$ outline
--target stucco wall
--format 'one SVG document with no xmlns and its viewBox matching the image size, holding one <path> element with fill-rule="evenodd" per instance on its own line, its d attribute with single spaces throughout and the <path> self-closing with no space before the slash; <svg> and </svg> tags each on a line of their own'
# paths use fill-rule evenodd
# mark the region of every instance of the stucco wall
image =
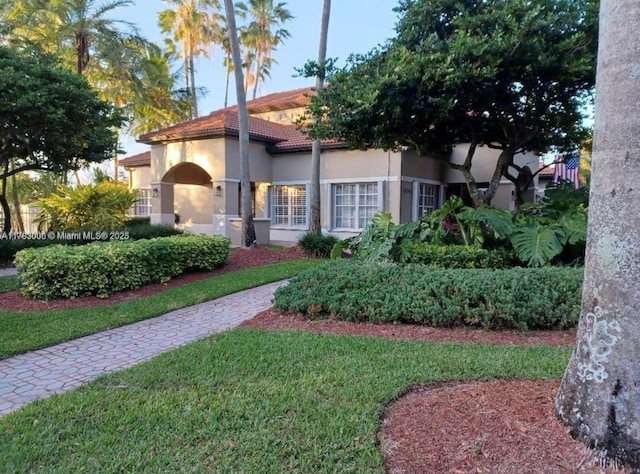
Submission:
<svg viewBox="0 0 640 474">
<path fill-rule="evenodd" d="M 249 161 L 250 165 L 249 169 L 251 181 L 258 182 L 271 182 L 272 178 L 272 172 L 271 157 L 266 151 L 266 144 L 261 142 L 251 142 L 249 146 Z M 241 160 L 239 150 L 239 139 L 228 136 L 225 141 L 224 150 L 226 178 L 241 180 Z"/>
<path fill-rule="evenodd" d="M 217 181 L 224 177 L 226 172 L 225 167 L 225 140 L 222 138 L 212 138 L 214 139 L 192 140 L 181 142 L 173 142 L 162 145 L 153 145 L 151 150 L 152 170 L 152 182 L 161 182 L 165 176 L 167 172 L 180 163 L 192 163 L 199 166 L 210 175 L 213 180 Z"/>
<path fill-rule="evenodd" d="M 129 185 L 130 189 L 149 189 L 151 186 L 151 166 L 137 166 L 129 169 L 125 169 L 125 171 Z"/>
<path fill-rule="evenodd" d="M 499 155 L 499 151 L 485 147 L 478 147 L 475 152 L 471 171 L 474 177 L 477 182 L 489 182 L 494 171 L 496 162 Z M 525 154 L 519 154 L 514 157 L 514 162 L 521 166 L 529 166 L 533 172 L 538 169 L 539 157 L 534 153 L 530 152 Z M 454 147 L 451 157 L 451 162 L 459 164 L 463 163 L 470 145 L 462 144 Z M 443 181 L 451 183 L 462 183 L 465 181 L 461 172 L 447 167 L 444 174 Z"/>
<path fill-rule="evenodd" d="M 211 185 L 205 186 L 182 184 L 176 184 L 174 187 L 174 210 L 180 217 L 180 225 L 184 226 L 188 229 L 190 225 L 197 224 L 211 224 L 213 211 L 213 193 Z"/>
<path fill-rule="evenodd" d="M 252 113 L 251 116 L 265 120 L 278 123 L 285 124 L 285 125 L 292 124 L 294 120 L 303 115 L 306 111 L 306 107 L 298 107 L 284 110 L 259 113 Z"/>
</svg>

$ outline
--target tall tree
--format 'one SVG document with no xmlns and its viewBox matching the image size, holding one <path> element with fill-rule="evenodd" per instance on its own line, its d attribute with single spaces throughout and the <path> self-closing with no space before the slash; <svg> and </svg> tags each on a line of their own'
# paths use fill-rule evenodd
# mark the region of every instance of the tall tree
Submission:
<svg viewBox="0 0 640 474">
<path fill-rule="evenodd" d="M 190 93 L 193 106 L 192 117 L 198 117 L 197 91 L 195 80 L 195 59 L 201 55 L 208 55 L 209 49 L 212 44 L 221 41 L 221 33 L 220 18 L 217 12 L 220 7 L 218 0 L 166 0 L 175 8 L 161 11 L 158 18 L 158 23 L 162 32 L 172 34 L 171 42 L 180 43 L 184 64 L 185 82 Z"/>
<path fill-rule="evenodd" d="M 398 35 L 384 46 L 364 55 L 352 57 L 345 68 L 332 76 L 331 85 L 317 95 L 312 106 L 322 125 L 311 132 L 342 140 L 355 147 L 372 147 L 388 149 L 404 148 L 448 157 L 452 145 L 469 142 L 469 151 L 464 162 L 450 164 L 463 173 L 470 195 L 479 203 L 493 198 L 502 177 L 512 180 L 520 198 L 526 170 L 513 161 L 517 153 L 531 151 L 542 153 L 550 149 L 575 150 L 587 132 L 581 125 L 584 103 L 589 100 L 594 83 L 597 13 L 595 0 L 537 0 L 523 1 L 485 0 L 402 0 L 396 11 L 401 15 L 396 28 Z M 497 149 L 499 155 L 487 192 L 482 196 L 471 170 L 474 154 L 479 145 Z"/>
<path fill-rule="evenodd" d="M 640 4 L 635 0 L 602 0 L 601 5 L 595 116 L 595 123 L 586 260 L 581 312 L 575 347 L 555 402 L 557 414 L 571 429 L 571 434 L 610 462 L 630 467 L 632 472 L 640 472 L 640 387 L 638 383 L 640 321 L 637 316 L 640 305 L 640 212 L 640 188 L 636 185 L 640 177 L 640 117 L 636 108 L 640 98 L 640 29 Z"/>
<path fill-rule="evenodd" d="M 272 52 L 286 38 L 290 37 L 290 33 L 281 26 L 294 17 L 286 7 L 286 2 L 280 2 L 274 5 L 274 0 L 249 0 L 247 4 L 238 2 L 238 8 L 245 11 L 250 21 L 245 32 L 247 45 L 253 54 L 253 68 L 249 68 L 253 76 L 253 89 L 252 98 L 256 98 L 259 83 L 266 77 L 273 61 Z"/>
<path fill-rule="evenodd" d="M 29 170 L 45 170 L 60 172 L 76 169 L 86 162 L 98 162 L 111 158 L 116 136 L 115 130 L 121 126 L 122 118 L 106 103 L 98 99 L 96 92 L 91 88 L 83 77 L 63 69 L 53 58 L 34 51 L 17 54 L 7 47 L 0 46 L 0 125 L 0 205 L 4 214 L 4 231 L 10 231 L 10 211 L 6 197 L 7 179 L 18 173 Z"/>
<path fill-rule="evenodd" d="M 321 219 L 320 212 L 321 208 L 320 187 L 321 139 L 317 138 L 312 141 L 311 172 L 310 199 L 310 208 L 309 231 L 317 234 L 321 234 Z M 325 67 L 327 44 L 328 31 L 331 5 L 331 0 L 324 0 L 323 7 L 317 66 L 316 81 L 315 87 L 316 91 L 323 90 L 326 72 Z"/>
<path fill-rule="evenodd" d="M 242 216 L 241 245 L 247 248 L 253 246 L 256 237 L 252 213 L 251 186 L 249 166 L 249 138 L 248 115 L 244 85 L 240 48 L 234 10 L 233 0 L 225 0 L 225 5 L 229 42 L 231 47 L 236 89 L 239 124 L 239 149 L 241 160 L 241 192 Z"/>
</svg>

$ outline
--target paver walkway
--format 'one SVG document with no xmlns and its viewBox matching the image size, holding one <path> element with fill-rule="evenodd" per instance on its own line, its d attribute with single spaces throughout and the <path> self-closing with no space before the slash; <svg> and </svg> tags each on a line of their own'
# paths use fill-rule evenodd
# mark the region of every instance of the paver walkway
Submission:
<svg viewBox="0 0 640 474">
<path fill-rule="evenodd" d="M 9 267 L 7 268 L 0 268 L 0 276 L 6 276 L 13 275 L 17 275 L 18 272 L 16 268 L 14 267 Z"/>
<path fill-rule="evenodd" d="M 28 402 L 73 389 L 103 374 L 132 366 L 169 350 L 214 333 L 232 328 L 272 306 L 271 300 L 275 289 L 287 282 L 280 281 L 230 295 L 211 301 L 173 311 L 164 315 L 66 342 L 61 344 L 9 358 L 0 361 L 0 416 L 17 409 Z"/>
</svg>

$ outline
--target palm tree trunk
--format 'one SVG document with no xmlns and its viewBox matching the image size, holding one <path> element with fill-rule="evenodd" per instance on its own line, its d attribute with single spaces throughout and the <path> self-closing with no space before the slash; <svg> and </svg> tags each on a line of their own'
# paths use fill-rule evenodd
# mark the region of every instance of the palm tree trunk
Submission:
<svg viewBox="0 0 640 474">
<path fill-rule="evenodd" d="M 21 206 L 18 195 L 16 175 L 15 174 L 11 176 L 11 196 L 13 204 L 14 210 L 14 218 L 17 229 L 20 232 L 24 232 L 25 228 L 21 212 Z"/>
<path fill-rule="evenodd" d="M 251 187 L 249 167 L 249 140 L 248 119 L 240 50 L 235 19 L 233 0 L 225 0 L 225 4 L 228 26 L 228 31 L 232 53 L 237 99 L 239 122 L 239 148 L 241 160 L 241 183 L 242 219 L 241 244 L 244 248 L 249 248 L 254 245 L 256 237 L 253 221 L 251 195 Z"/>
<path fill-rule="evenodd" d="M 257 95 L 258 85 L 260 78 L 260 70 L 262 66 L 261 53 L 259 49 L 256 53 L 256 61 L 255 74 L 254 76 L 255 78 L 253 86 L 252 99 L 255 99 Z"/>
<path fill-rule="evenodd" d="M 311 169 L 310 200 L 309 232 L 321 234 L 321 217 L 320 180 L 321 144 L 320 139 L 315 139 L 312 144 Z M 318 71 L 316 77 L 316 91 L 320 91 L 323 87 L 326 73 L 325 68 L 326 54 L 329 22 L 330 16 L 331 0 L 324 0 L 323 10 L 321 24 L 321 31 L 318 56 Z"/>
<path fill-rule="evenodd" d="M 581 312 L 575 346 L 555 402 L 556 413 L 563 422 L 570 427 L 572 436 L 582 441 L 600 456 L 629 467 L 632 472 L 640 471 L 640 388 L 638 374 L 640 359 L 640 321 L 638 317 L 640 298 L 640 188 L 637 184 L 640 179 L 640 116 L 636 110 L 640 99 L 640 28 L 640 3 L 636 0 L 602 0 L 600 6 L 599 45 L 596 87 L 595 126 L 587 244 Z"/>
<path fill-rule="evenodd" d="M 195 76 L 194 55 L 193 46 L 190 44 L 189 64 L 190 82 L 192 98 L 193 98 L 193 118 L 197 118 L 199 116 L 197 99 L 195 81 Z"/>
<path fill-rule="evenodd" d="M 226 72 L 225 81 L 225 92 L 224 103 L 224 107 L 225 109 L 228 105 L 229 86 L 230 80 L 231 70 L 229 64 L 231 61 L 231 57 L 227 56 Z"/>
</svg>

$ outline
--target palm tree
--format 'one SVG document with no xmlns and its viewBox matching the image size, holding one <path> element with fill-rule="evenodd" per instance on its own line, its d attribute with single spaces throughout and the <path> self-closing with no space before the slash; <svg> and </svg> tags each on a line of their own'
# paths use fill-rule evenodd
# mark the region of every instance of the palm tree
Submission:
<svg viewBox="0 0 640 474">
<path fill-rule="evenodd" d="M 113 0 L 102 2 L 95 0 L 22 0 L 9 9 L 7 16 L 13 27 L 10 35 L 14 38 L 22 38 L 36 43 L 48 51 L 66 56 L 69 60 L 73 57 L 76 71 L 81 75 L 92 65 L 96 65 L 107 55 L 114 51 L 120 50 L 120 42 L 127 38 L 140 38 L 134 24 L 113 18 L 113 12 L 120 8 L 133 5 L 133 0 Z"/>
<path fill-rule="evenodd" d="M 173 35 L 167 44 L 175 48 L 175 43 L 180 43 L 184 66 L 185 81 L 193 102 L 193 117 L 198 117 L 197 93 L 195 81 L 195 59 L 201 55 L 207 56 L 210 46 L 221 41 L 222 30 L 220 24 L 220 17 L 217 12 L 220 7 L 218 0 L 166 0 L 175 8 L 159 12 L 158 23 L 163 33 Z"/>
<path fill-rule="evenodd" d="M 256 98 L 259 83 L 264 80 L 272 63 L 272 52 L 285 39 L 290 37 L 289 31 L 280 27 L 285 23 L 293 18 L 292 14 L 286 7 L 285 1 L 274 5 L 273 0 L 249 0 L 248 4 L 238 2 L 238 8 L 245 11 L 250 20 L 245 33 L 245 43 L 255 56 L 252 62 L 253 80 L 253 91 L 252 98 Z"/>
<path fill-rule="evenodd" d="M 234 10 L 233 0 L 225 0 L 225 5 L 229 42 L 231 48 L 236 88 L 239 125 L 239 148 L 241 160 L 241 183 L 242 219 L 241 242 L 243 247 L 251 247 L 255 241 L 256 236 L 253 222 L 251 196 L 251 186 L 249 170 L 249 141 L 248 116 L 241 60 L 240 48 Z"/>
<path fill-rule="evenodd" d="M 640 3 L 636 0 L 601 0 L 600 5 L 599 44 L 596 89 L 594 140 L 587 245 L 581 311 L 575 346 L 555 402 L 556 411 L 561 420 L 571 428 L 572 435 L 596 450 L 596 454 L 611 461 L 631 468 L 631 472 L 640 472 L 640 388 L 637 375 L 640 356 L 640 320 L 637 315 L 640 304 L 640 212 L 640 188 L 635 184 L 640 178 L 640 141 L 638 134 L 640 119 L 636 106 L 640 95 L 638 68 L 640 61 Z"/>
<path fill-rule="evenodd" d="M 314 139 L 312 146 L 311 169 L 310 202 L 310 207 L 309 232 L 321 234 L 321 226 L 320 209 L 321 205 L 320 192 L 320 173 L 321 143 L 320 139 Z M 331 0 L 324 0 L 321 24 L 321 30 L 318 57 L 316 80 L 316 91 L 323 89 L 326 72 L 325 67 L 328 31 L 331 4 Z"/>
</svg>

